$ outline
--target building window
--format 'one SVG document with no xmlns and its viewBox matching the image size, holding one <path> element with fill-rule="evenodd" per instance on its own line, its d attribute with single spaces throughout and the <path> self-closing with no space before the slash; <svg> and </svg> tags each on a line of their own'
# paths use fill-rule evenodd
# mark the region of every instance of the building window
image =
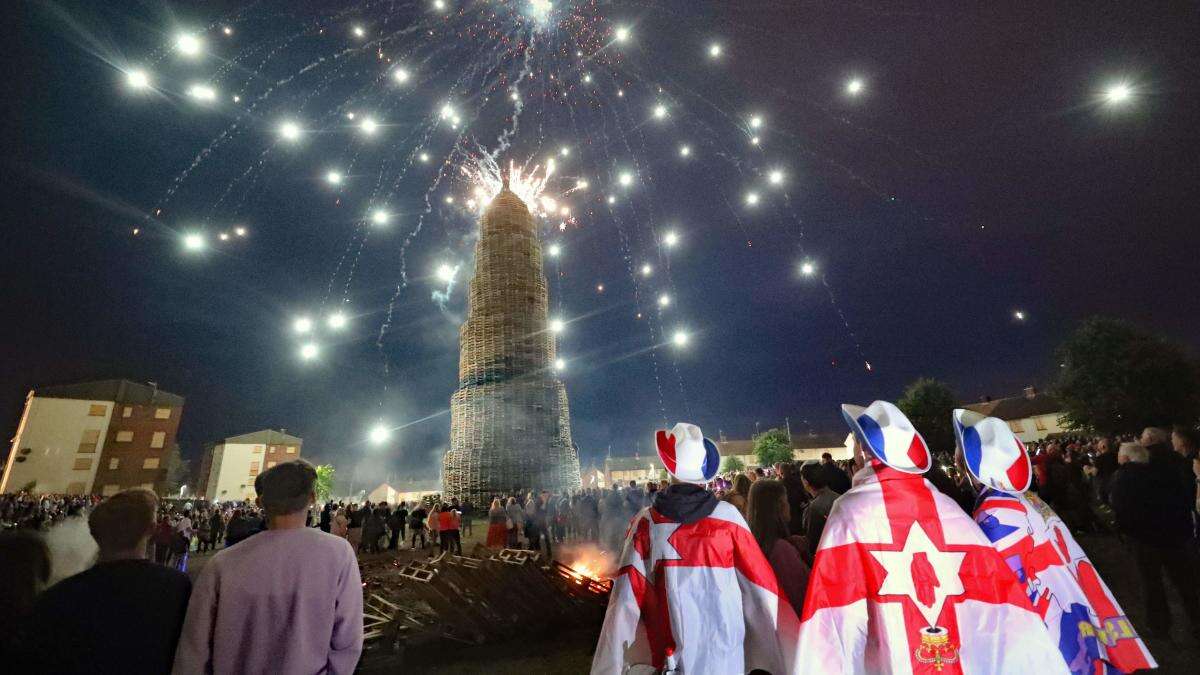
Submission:
<svg viewBox="0 0 1200 675">
<path fill-rule="evenodd" d="M 165 432 L 159 431 L 153 432 L 153 434 L 150 446 L 152 448 L 160 449 L 164 447 L 165 441 Z"/>
<path fill-rule="evenodd" d="M 264 450 L 264 446 L 260 445 L 255 445 L 253 448 L 252 453 L 257 454 L 262 454 Z"/>
<path fill-rule="evenodd" d="M 251 462 L 249 472 L 249 476 L 257 476 L 259 472 L 260 466 L 260 462 Z"/>
<path fill-rule="evenodd" d="M 119 467 L 119 458 L 110 458 L 110 461 L 108 465 L 108 470 L 117 470 Z"/>
<path fill-rule="evenodd" d="M 266 464 L 266 468 L 269 469 L 273 467 L 278 463 L 274 461 L 268 461 Z"/>
<path fill-rule="evenodd" d="M 1047 429 L 1045 421 L 1043 417 L 1035 418 L 1035 426 L 1038 431 L 1046 431 Z"/>
<path fill-rule="evenodd" d="M 95 429 L 84 431 L 78 448 L 78 452 L 83 453 L 92 453 L 96 451 L 99 442 L 100 430 Z"/>
<path fill-rule="evenodd" d="M 159 469 L 159 458 L 155 457 L 152 457 L 144 459 L 143 464 L 143 469 Z"/>
<path fill-rule="evenodd" d="M 1024 428 L 1022 422 L 1019 420 L 1013 420 L 1008 422 L 1011 430 L 1015 433 L 1024 433 Z"/>
<path fill-rule="evenodd" d="M 104 496 L 111 496 L 117 494 L 120 490 L 119 485 L 115 484 L 107 484 L 103 486 L 101 493 Z"/>
<path fill-rule="evenodd" d="M 74 459 L 73 470 L 90 470 L 92 463 L 92 458 L 88 457 L 82 457 Z"/>
<path fill-rule="evenodd" d="M 133 438 L 133 431 L 118 431 L 115 438 L 116 442 L 123 443 L 132 442 Z"/>
<path fill-rule="evenodd" d="M 68 484 L 66 491 L 67 494 L 74 495 L 82 495 L 85 490 L 85 483 L 81 482 L 73 482 Z"/>
<path fill-rule="evenodd" d="M 107 406 L 103 404 L 92 404 L 89 408 L 88 416 L 95 416 L 102 417 L 106 415 L 107 411 Z"/>
<path fill-rule="evenodd" d="M 132 416 L 133 408 L 130 406 L 124 406 L 122 413 L 122 417 L 126 418 L 130 418 Z"/>
<path fill-rule="evenodd" d="M 286 450 L 287 454 L 295 454 L 297 451 L 297 446 L 287 446 Z"/>
<path fill-rule="evenodd" d="M 171 408 L 157 408 L 155 412 L 155 419 L 170 419 L 171 413 Z"/>
<path fill-rule="evenodd" d="M 144 483 L 139 486 L 139 487 L 153 492 L 154 490 L 154 484 L 152 483 Z"/>
</svg>

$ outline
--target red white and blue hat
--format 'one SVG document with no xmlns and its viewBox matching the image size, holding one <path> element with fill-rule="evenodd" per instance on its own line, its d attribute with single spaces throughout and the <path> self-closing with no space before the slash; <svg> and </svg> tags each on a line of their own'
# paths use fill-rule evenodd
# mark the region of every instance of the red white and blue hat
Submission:
<svg viewBox="0 0 1200 675">
<path fill-rule="evenodd" d="M 875 401 L 866 407 L 845 404 L 841 406 L 843 416 L 856 437 L 868 451 L 887 466 L 905 473 L 920 474 L 928 470 L 932 462 L 931 454 L 923 438 L 902 411 L 888 401 Z"/>
<path fill-rule="evenodd" d="M 997 490 L 1010 493 L 1022 493 L 1030 487 L 1032 476 L 1031 462 L 1024 446 L 1005 421 L 965 409 L 954 409 L 952 417 L 957 440 L 969 472 L 982 484 Z"/>
<path fill-rule="evenodd" d="M 704 437 L 699 427 L 688 423 L 679 423 L 670 431 L 658 430 L 656 434 L 656 446 L 659 458 L 669 473 L 677 479 L 684 482 L 702 485 L 712 480 L 718 472 L 720 457 L 716 444 L 712 441 Z"/>
</svg>

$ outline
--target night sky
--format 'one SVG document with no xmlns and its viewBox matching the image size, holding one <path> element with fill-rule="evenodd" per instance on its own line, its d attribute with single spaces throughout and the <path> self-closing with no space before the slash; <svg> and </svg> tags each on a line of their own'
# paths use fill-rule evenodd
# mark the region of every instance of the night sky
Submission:
<svg viewBox="0 0 1200 675">
<path fill-rule="evenodd" d="M 1200 341 L 1197 196 L 1200 192 L 1200 15 L 1194 3 L 1105 3 L 1073 11 L 1046 3 L 876 2 L 556 2 L 548 25 L 516 18 L 507 4 L 449 1 L 445 15 L 426 3 L 370 3 L 332 16 L 324 2 L 203 3 L 20 3 L 9 8 L 4 150 L 0 420 L 14 430 L 26 391 L 40 385 L 116 377 L 151 382 L 187 398 L 180 437 L 185 457 L 198 458 L 203 443 L 270 426 L 304 437 L 305 453 L 367 483 L 388 476 L 434 478 L 446 445 L 475 223 L 462 167 L 519 122 L 501 162 L 559 155 L 557 196 L 582 178 L 590 188 L 561 198 L 573 219 L 542 218 L 544 237 L 563 253 L 547 263 L 551 308 L 568 323 L 558 342 L 582 461 L 649 450 L 652 430 L 685 419 L 735 439 L 790 419 L 793 431 L 843 431 L 836 404 L 896 398 L 919 375 L 944 379 L 964 402 L 1051 383 L 1054 348 L 1083 316 L 1121 316 L 1195 349 Z M 517 116 L 507 88 L 523 67 L 522 38 L 534 46 Z M 181 30 L 204 36 L 205 47 L 195 60 L 173 46 Z M 381 422 L 398 429 L 382 447 L 365 442 L 369 428 Z M 315 337 L 297 337 L 291 324 L 302 315 L 320 323 Z M 446 301 L 436 268 L 461 264 Z M 296 144 L 279 137 L 282 120 L 296 119 L 304 131 Z M 322 318 L 339 307 L 350 320 L 345 331 L 330 331 Z M 216 101 L 196 101 L 186 93 L 195 81 L 216 89 Z M 138 67 L 150 73 L 152 89 L 134 90 L 125 80 Z M 1104 93 L 1118 82 L 1130 87 L 1128 101 L 1108 102 Z M 302 360 L 299 347 L 310 338 L 321 346 L 317 359 Z M 182 240 L 204 232 L 207 249 L 189 253 Z M 456 130 L 438 111 L 449 100 L 462 122 Z M 368 114 L 381 125 L 369 138 L 356 125 Z M 392 215 L 383 227 L 366 217 L 378 207 Z M 668 229 L 681 236 L 674 249 L 660 244 Z M 688 331 L 686 347 L 669 344 L 676 330 Z M 345 172 L 341 186 L 326 184 L 330 170 Z M 217 240 L 240 224 L 248 236 Z"/>
</svg>

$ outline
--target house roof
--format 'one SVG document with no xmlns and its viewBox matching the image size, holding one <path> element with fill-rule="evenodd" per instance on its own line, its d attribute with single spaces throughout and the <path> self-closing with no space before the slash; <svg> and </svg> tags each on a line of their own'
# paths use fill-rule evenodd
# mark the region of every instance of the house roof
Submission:
<svg viewBox="0 0 1200 675">
<path fill-rule="evenodd" d="M 649 468 L 653 469 L 658 462 L 657 457 L 610 457 L 605 459 L 605 471 L 621 471 L 640 470 Z"/>
<path fill-rule="evenodd" d="M 302 444 L 302 439 L 298 437 L 290 435 L 281 430 L 267 429 L 226 438 L 224 442 L 228 444 L 291 444 L 298 445 Z"/>
<path fill-rule="evenodd" d="M 806 435 L 793 435 L 791 444 L 793 450 L 806 450 L 826 448 L 837 448 L 845 446 L 845 434 L 808 434 Z M 755 454 L 754 440 L 726 440 L 717 442 L 718 449 L 721 456 L 737 455 L 742 456 Z"/>
<path fill-rule="evenodd" d="M 123 379 L 107 380 L 42 387 L 33 390 L 35 397 L 83 400 L 109 401 L 145 405 L 162 405 L 172 407 L 180 407 L 184 405 L 184 397 L 160 390 L 154 385 L 139 383 Z"/>
<path fill-rule="evenodd" d="M 975 412 L 1007 421 L 1057 413 L 1062 413 L 1062 406 L 1053 396 L 1043 393 L 1035 393 L 1030 395 L 1023 395 L 966 405 L 964 407 Z"/>
</svg>

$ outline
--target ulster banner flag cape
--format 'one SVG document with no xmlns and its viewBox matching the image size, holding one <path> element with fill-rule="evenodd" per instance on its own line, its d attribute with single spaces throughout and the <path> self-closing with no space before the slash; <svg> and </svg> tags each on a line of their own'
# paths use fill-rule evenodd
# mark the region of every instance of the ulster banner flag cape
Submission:
<svg viewBox="0 0 1200 675">
<path fill-rule="evenodd" d="M 677 669 L 687 675 L 717 674 L 736 675 L 758 668 L 776 675 L 790 672 L 795 655 L 798 619 L 778 586 L 773 571 L 741 515 L 730 503 L 720 502 L 709 516 L 688 525 L 669 520 L 652 507 L 644 509 L 631 523 L 592 667 L 592 674 L 654 673 L 668 667 L 668 653 Z"/>
<path fill-rule="evenodd" d="M 975 519 L 1017 577 L 1072 672 L 1078 675 L 1126 672 L 1157 667 L 1155 661 L 1092 564 L 1060 518 L 1036 495 L 1007 493 L 985 487 L 976 508 Z"/>
<path fill-rule="evenodd" d="M 1016 580 L 973 520 L 919 474 L 906 474 L 875 462 L 856 473 L 852 488 L 836 501 L 822 536 L 810 578 L 800 629 L 800 657 L 793 672 L 818 674 L 857 673 L 915 673 L 945 675 L 960 673 L 1018 673 L 1022 675 L 1065 674 L 1066 666 Z"/>
</svg>

